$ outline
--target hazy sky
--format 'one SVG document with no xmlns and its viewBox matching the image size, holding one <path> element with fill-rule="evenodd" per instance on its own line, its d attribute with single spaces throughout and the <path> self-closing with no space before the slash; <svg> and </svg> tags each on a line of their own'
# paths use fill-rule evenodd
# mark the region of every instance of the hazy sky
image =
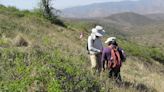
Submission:
<svg viewBox="0 0 164 92">
<path fill-rule="evenodd" d="M 102 2 L 106 2 L 121 1 L 128 1 L 126 0 L 53 0 L 55 1 L 54 3 L 54 7 L 58 9 L 61 9 L 73 6 L 84 5 L 93 3 Z M 6 5 L 9 6 L 7 5 L 14 6 L 15 6 L 20 9 L 32 9 L 38 6 L 38 2 L 41 0 L 0 0 L 0 4 Z"/>
</svg>

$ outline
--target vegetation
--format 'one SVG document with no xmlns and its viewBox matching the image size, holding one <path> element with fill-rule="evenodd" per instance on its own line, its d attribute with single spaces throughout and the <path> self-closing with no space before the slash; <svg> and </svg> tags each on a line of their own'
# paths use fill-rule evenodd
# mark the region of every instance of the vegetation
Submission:
<svg viewBox="0 0 164 92">
<path fill-rule="evenodd" d="M 132 42 L 122 41 L 120 40 L 119 42 L 122 48 L 126 49 L 124 50 L 128 52 L 128 55 L 133 56 L 137 56 L 135 57 L 146 59 L 146 61 L 150 61 L 152 59 L 156 61 L 158 61 L 163 64 L 164 64 L 164 55 L 160 49 L 158 48 L 146 47 L 135 44 L 137 43 Z"/>
<path fill-rule="evenodd" d="M 129 41 L 122 37 L 119 38 L 119 45 L 124 48 L 128 56 L 127 61 L 123 64 L 122 73 L 123 81 L 120 85 L 111 80 L 107 76 L 107 71 L 101 74 L 104 76 L 97 77 L 90 74 L 90 62 L 87 56 L 86 45 L 87 36 L 89 35 L 89 29 L 94 25 L 94 21 L 88 22 L 89 23 L 82 22 L 70 21 L 66 21 L 68 28 L 64 28 L 53 24 L 42 16 L 43 15 L 37 12 L 21 11 L 13 7 L 8 7 L 0 6 L 0 25 L 0 85 L 0 91 L 5 92 L 33 92 L 37 91 L 60 92 L 75 92 L 79 91 L 90 92 L 108 92 L 112 91 L 117 92 L 155 92 L 157 91 L 162 92 L 164 88 L 160 85 L 163 85 L 163 65 L 155 61 L 163 62 L 163 55 L 161 50 L 157 48 L 147 47 L 141 46 L 135 43 L 135 44 Z M 79 38 L 79 34 L 81 31 L 85 31 L 85 36 L 82 41 Z M 110 28 L 113 29 L 113 36 L 116 28 L 114 26 Z"/>
<path fill-rule="evenodd" d="M 78 91 L 82 90 L 87 91 L 92 91 L 96 89 L 94 88 L 100 85 L 95 81 L 91 79 L 94 79 L 89 74 L 87 70 L 83 70 L 80 66 L 84 64 L 83 60 L 87 60 L 85 56 L 83 55 L 76 56 L 77 50 L 75 53 L 71 47 L 71 52 L 69 52 L 70 46 L 74 46 L 78 49 L 79 47 L 75 44 L 69 43 L 70 41 L 64 36 L 65 34 L 63 30 L 67 30 L 61 27 L 57 26 L 50 23 L 44 19 L 32 15 L 20 17 L 18 17 L 12 13 L 7 16 L 3 16 L 7 13 L 2 11 L 0 11 L 4 13 L 0 14 L 0 20 L 5 21 L 0 23 L 1 45 L 1 50 L 0 59 L 2 60 L 1 64 L 1 71 L 0 80 L 1 86 L 0 91 L 10 91 L 14 92 L 23 91 L 41 91 L 60 92 L 65 90 L 70 91 Z M 20 45 L 20 44 L 27 41 L 28 45 Z M 9 19 L 10 16 L 12 16 L 12 20 Z M 16 41 L 16 45 L 12 43 Z M 64 37 L 63 39 L 59 37 Z"/>
<path fill-rule="evenodd" d="M 54 0 L 41 0 L 40 7 L 41 13 L 43 13 L 44 17 L 49 20 L 52 21 L 50 22 L 64 27 L 65 27 L 64 23 L 59 19 L 58 18 L 57 13 L 58 15 L 59 10 L 54 9 L 52 6 L 52 4 Z"/>
</svg>

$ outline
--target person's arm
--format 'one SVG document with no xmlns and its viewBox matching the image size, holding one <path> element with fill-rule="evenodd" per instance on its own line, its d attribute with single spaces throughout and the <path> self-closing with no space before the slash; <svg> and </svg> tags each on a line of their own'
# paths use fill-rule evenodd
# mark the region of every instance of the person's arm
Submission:
<svg viewBox="0 0 164 92">
<path fill-rule="evenodd" d="M 108 67 L 110 69 L 112 64 L 112 60 L 111 53 L 111 49 L 109 49 L 107 55 Z"/>
<path fill-rule="evenodd" d="M 98 53 L 101 52 L 100 50 L 93 47 L 93 41 L 91 37 L 91 35 L 88 39 L 88 47 L 89 51 L 93 51 Z"/>
<path fill-rule="evenodd" d="M 123 49 L 119 47 L 118 49 L 120 53 L 121 51 L 121 53 L 123 57 L 122 58 L 124 62 L 126 59 L 126 55 Z"/>
<path fill-rule="evenodd" d="M 125 59 L 126 59 L 126 55 L 123 49 L 121 50 Z"/>
<path fill-rule="evenodd" d="M 102 70 L 105 70 L 105 65 L 104 67 L 105 63 L 105 50 L 103 50 L 102 53 L 101 62 L 101 66 Z"/>
</svg>

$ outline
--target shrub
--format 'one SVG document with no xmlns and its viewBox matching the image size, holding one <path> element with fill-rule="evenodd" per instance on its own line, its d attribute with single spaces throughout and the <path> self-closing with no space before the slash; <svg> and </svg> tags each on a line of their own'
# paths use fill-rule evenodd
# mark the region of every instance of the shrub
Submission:
<svg viewBox="0 0 164 92">
<path fill-rule="evenodd" d="M 27 40 L 20 35 L 17 35 L 15 39 L 13 40 L 13 44 L 16 46 L 20 47 L 25 46 L 26 48 L 29 44 L 28 40 Z"/>
</svg>

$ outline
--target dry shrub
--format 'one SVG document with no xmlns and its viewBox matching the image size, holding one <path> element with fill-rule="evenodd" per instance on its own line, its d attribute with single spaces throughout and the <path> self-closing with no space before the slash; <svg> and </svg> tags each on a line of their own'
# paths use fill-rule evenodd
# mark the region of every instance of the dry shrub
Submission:
<svg viewBox="0 0 164 92">
<path fill-rule="evenodd" d="M 17 35 L 13 41 L 13 44 L 18 47 L 25 47 L 29 46 L 29 42 L 26 38 L 21 35 Z"/>
</svg>

